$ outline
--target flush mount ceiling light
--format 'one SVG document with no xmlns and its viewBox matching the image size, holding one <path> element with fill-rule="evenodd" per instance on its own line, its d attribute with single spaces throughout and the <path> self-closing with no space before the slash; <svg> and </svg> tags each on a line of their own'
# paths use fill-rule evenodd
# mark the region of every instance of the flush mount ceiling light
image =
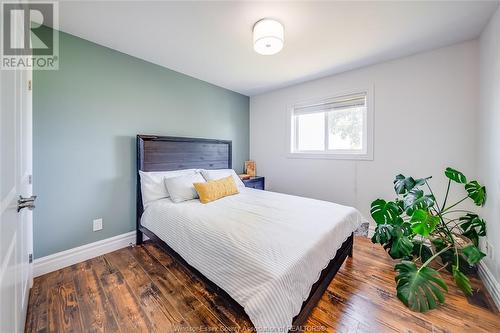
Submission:
<svg viewBox="0 0 500 333">
<path fill-rule="evenodd" d="M 262 55 L 272 55 L 278 53 L 283 48 L 284 38 L 284 30 L 283 25 L 279 22 L 275 20 L 269 19 L 263 19 L 257 22 L 256 22 L 253 28 L 253 34 L 254 50 L 258 53 Z"/>
</svg>

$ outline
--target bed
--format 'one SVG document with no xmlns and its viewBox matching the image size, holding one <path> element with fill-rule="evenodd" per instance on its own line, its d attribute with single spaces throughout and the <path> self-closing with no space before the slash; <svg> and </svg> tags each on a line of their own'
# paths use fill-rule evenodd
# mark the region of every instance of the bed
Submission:
<svg viewBox="0 0 500 333">
<path fill-rule="evenodd" d="M 143 243 L 143 233 L 160 246 L 236 309 L 247 314 L 258 332 L 281 331 L 301 327 L 347 256 L 352 256 L 353 232 L 361 222 L 361 214 L 354 208 L 317 200 L 246 188 L 241 188 L 239 194 L 227 197 L 208 204 L 202 204 L 198 199 L 175 204 L 168 198 L 150 202 L 144 207 L 142 203 L 140 179 L 138 174 L 137 183 L 137 244 Z M 232 149 L 230 141 L 218 140 L 137 135 L 137 169 L 143 171 L 168 171 L 188 169 L 231 169 Z"/>
</svg>

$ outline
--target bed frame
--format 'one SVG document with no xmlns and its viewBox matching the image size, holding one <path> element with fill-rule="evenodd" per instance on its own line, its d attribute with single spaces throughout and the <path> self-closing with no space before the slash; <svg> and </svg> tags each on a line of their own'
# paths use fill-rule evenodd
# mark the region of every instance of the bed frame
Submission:
<svg viewBox="0 0 500 333">
<path fill-rule="evenodd" d="M 213 169 L 232 168 L 232 141 L 220 140 L 163 136 L 137 135 L 137 170 L 146 171 L 168 171 L 192 168 Z M 152 232 L 139 223 L 143 212 L 143 207 L 141 195 L 141 187 L 139 173 L 137 172 L 137 205 L 136 218 L 137 228 L 136 245 L 143 244 L 143 234 L 157 244 L 182 265 L 206 284 L 209 290 L 221 296 L 232 309 L 238 313 L 246 316 L 242 307 L 223 290 L 197 270 L 189 265 L 183 258 Z M 300 312 L 293 320 L 294 330 L 303 325 L 343 263 L 348 256 L 352 257 L 353 245 L 353 235 L 351 234 L 338 251 L 336 255 L 322 272 L 318 281 L 313 285 L 309 296 L 304 302 Z"/>
</svg>

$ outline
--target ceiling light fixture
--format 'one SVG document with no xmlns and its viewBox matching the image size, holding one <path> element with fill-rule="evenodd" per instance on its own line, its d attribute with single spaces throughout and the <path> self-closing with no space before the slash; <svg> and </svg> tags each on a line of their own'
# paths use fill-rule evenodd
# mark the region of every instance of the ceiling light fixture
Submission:
<svg viewBox="0 0 500 333">
<path fill-rule="evenodd" d="M 279 22 L 275 20 L 265 18 L 260 20 L 256 22 L 253 28 L 253 34 L 254 50 L 258 53 L 262 55 L 272 55 L 278 53 L 283 48 L 284 40 L 284 30 L 283 25 Z"/>
</svg>

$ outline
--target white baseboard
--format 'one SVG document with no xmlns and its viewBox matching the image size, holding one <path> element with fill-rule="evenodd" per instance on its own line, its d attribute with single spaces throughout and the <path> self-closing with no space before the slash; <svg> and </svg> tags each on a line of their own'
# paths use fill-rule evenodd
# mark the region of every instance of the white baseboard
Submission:
<svg viewBox="0 0 500 333">
<path fill-rule="evenodd" d="M 40 258 L 34 260 L 33 271 L 34 277 L 38 276 L 72 265 L 101 255 L 135 244 L 136 240 L 136 231 L 133 231 L 126 233 L 88 244 L 60 252 Z"/>
<path fill-rule="evenodd" d="M 478 266 L 478 271 L 479 275 L 485 286 L 495 303 L 498 309 L 500 310 L 500 285 L 484 262 L 480 262 Z"/>
</svg>

